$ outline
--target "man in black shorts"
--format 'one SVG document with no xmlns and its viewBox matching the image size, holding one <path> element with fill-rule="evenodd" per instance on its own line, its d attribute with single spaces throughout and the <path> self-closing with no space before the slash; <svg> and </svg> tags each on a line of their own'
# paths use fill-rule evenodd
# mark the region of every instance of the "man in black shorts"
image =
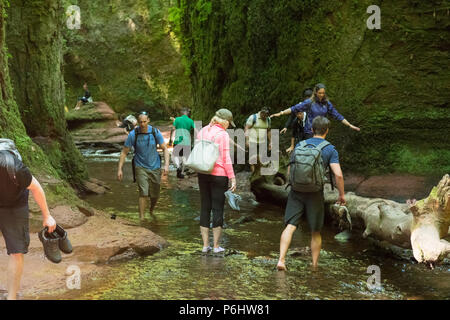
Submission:
<svg viewBox="0 0 450 320">
<path fill-rule="evenodd" d="M 324 219 L 324 199 L 323 190 L 316 192 L 299 192 L 292 190 L 289 193 L 284 220 L 286 227 L 281 235 L 280 244 L 280 257 L 276 268 L 281 271 L 286 270 L 285 261 L 286 254 L 291 242 L 293 234 L 299 225 L 301 216 L 305 211 L 312 236 L 311 239 L 312 265 L 315 270 L 317 268 L 318 260 L 322 241 L 320 233 Z M 333 145 L 326 145 L 322 150 L 321 155 L 325 169 L 329 165 L 335 176 L 337 189 L 339 190 L 339 197 L 337 202 L 343 205 L 345 204 L 344 187 L 344 181 L 342 171 L 339 162 L 338 153 Z M 306 143 L 317 146 L 324 141 L 329 129 L 329 119 L 319 116 L 313 120 L 312 127 L 314 134 L 312 138 L 306 140 Z M 293 158 L 294 153 L 291 153 L 291 163 Z M 288 177 L 289 175 L 289 166 L 288 168 Z"/>
<path fill-rule="evenodd" d="M 18 158 L 8 151 L 0 151 L 0 230 L 5 240 L 7 252 L 9 256 L 7 278 L 8 300 L 15 300 L 19 289 L 23 268 L 24 254 L 28 253 L 28 248 L 30 240 L 29 233 L 29 222 L 28 201 L 29 189 L 32 193 L 34 198 L 42 211 L 43 219 L 43 226 L 48 228 L 49 233 L 53 232 L 56 226 L 56 222 L 50 214 L 48 209 L 44 192 L 38 181 L 33 177 L 28 169 Z"/>
</svg>

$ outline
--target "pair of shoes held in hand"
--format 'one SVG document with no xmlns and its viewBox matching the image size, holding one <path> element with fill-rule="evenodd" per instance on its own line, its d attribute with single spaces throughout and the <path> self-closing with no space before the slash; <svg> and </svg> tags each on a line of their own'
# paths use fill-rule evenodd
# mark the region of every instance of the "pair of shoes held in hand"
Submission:
<svg viewBox="0 0 450 320">
<path fill-rule="evenodd" d="M 56 225 L 55 231 L 51 233 L 48 233 L 48 228 L 46 227 L 39 232 L 38 236 L 43 245 L 44 249 L 45 256 L 51 261 L 55 263 L 59 263 L 62 259 L 60 251 L 67 254 L 71 253 L 73 249 L 71 244 L 67 236 L 67 232 L 60 226 Z"/>
</svg>

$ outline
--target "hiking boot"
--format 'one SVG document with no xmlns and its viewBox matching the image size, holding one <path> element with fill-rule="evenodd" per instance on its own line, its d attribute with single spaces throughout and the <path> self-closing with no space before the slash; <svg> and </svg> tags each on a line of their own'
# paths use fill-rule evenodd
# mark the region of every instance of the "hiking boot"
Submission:
<svg viewBox="0 0 450 320">
<path fill-rule="evenodd" d="M 51 234 L 54 235 L 56 234 L 59 241 L 59 247 L 62 252 L 68 254 L 72 253 L 73 249 L 72 248 L 71 242 L 69 240 L 67 236 L 67 232 L 61 227 L 62 226 L 56 225 L 55 231 Z"/>
<path fill-rule="evenodd" d="M 225 192 L 225 195 L 228 201 L 228 203 L 231 208 L 235 210 L 240 211 L 239 202 L 240 201 L 242 200 L 241 196 L 238 195 L 233 193 L 229 190 Z"/>
<path fill-rule="evenodd" d="M 45 255 L 51 262 L 55 263 L 59 263 L 62 259 L 59 247 L 59 238 L 57 237 L 53 238 L 52 235 L 48 233 L 48 229 L 46 226 L 45 228 L 41 230 L 38 234 L 38 236 L 43 245 Z"/>
</svg>

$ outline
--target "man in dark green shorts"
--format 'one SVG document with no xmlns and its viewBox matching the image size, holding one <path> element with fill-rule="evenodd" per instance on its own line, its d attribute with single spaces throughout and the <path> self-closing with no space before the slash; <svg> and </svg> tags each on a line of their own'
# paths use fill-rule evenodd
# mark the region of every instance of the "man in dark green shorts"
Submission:
<svg viewBox="0 0 450 320">
<path fill-rule="evenodd" d="M 173 124 L 176 130 L 175 129 L 174 149 L 173 147 L 172 158 L 174 163 L 177 168 L 177 178 L 184 178 L 184 164 L 189 156 L 191 149 L 191 130 L 195 129 L 195 125 L 193 120 L 188 116 L 189 111 L 186 107 L 181 110 L 182 115 L 174 120 Z"/>
<path fill-rule="evenodd" d="M 144 111 L 139 114 L 138 121 L 139 126 L 130 132 L 125 143 L 120 156 L 117 175 L 119 181 L 123 180 L 123 167 L 127 155 L 132 148 L 134 148 L 135 156 L 135 173 L 139 191 L 139 200 L 138 204 L 139 210 L 139 220 L 144 223 L 145 211 L 149 198 L 150 200 L 149 212 L 151 217 L 156 218 L 153 213 L 160 195 L 160 183 L 162 177 L 167 178 L 169 167 L 169 152 L 161 132 L 149 124 L 150 120 L 148 113 Z M 157 150 L 158 144 L 164 153 L 164 169 L 161 171 L 162 162 Z"/>
<path fill-rule="evenodd" d="M 29 191 L 31 191 L 34 198 L 42 211 L 43 219 L 43 226 L 48 228 L 48 232 L 53 232 L 56 227 L 56 223 L 54 219 L 50 214 L 43 189 L 37 180 L 33 177 L 28 169 L 18 158 L 8 151 L 0 151 L 0 230 L 4 238 L 9 259 L 7 276 L 8 300 L 15 300 L 19 288 L 23 270 L 24 256 L 27 253 L 30 240 L 29 233 L 29 223 L 28 200 Z"/>
<path fill-rule="evenodd" d="M 289 194 L 284 219 L 286 227 L 281 235 L 280 244 L 280 257 L 276 268 L 281 271 L 286 270 L 285 261 L 286 254 L 291 242 L 293 234 L 299 224 L 302 214 L 306 211 L 307 220 L 312 234 L 311 240 L 312 262 L 313 269 L 317 269 L 318 260 L 322 242 L 320 232 L 323 225 L 324 217 L 324 199 L 323 190 L 315 192 L 299 192 L 291 190 Z M 339 162 L 338 153 L 333 145 L 329 144 L 322 149 L 321 155 L 325 169 L 329 165 L 335 176 L 336 184 L 339 194 L 338 203 L 345 205 L 344 186 L 344 181 L 342 171 Z M 312 127 L 314 134 L 312 138 L 306 140 L 306 144 L 312 144 L 317 146 L 324 141 L 329 129 L 329 119 L 319 116 L 313 120 Z M 293 161 L 294 151 L 291 156 L 291 164 Z M 288 177 L 290 168 L 288 166 Z"/>
</svg>

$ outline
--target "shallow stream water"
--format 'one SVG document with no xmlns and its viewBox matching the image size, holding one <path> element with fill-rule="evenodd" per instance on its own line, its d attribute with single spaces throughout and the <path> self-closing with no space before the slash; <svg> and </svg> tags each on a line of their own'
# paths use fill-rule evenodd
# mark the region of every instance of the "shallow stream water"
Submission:
<svg viewBox="0 0 450 320">
<path fill-rule="evenodd" d="M 310 270 L 311 258 L 309 254 L 287 257 L 288 272 L 278 272 L 275 268 L 278 256 L 280 235 L 283 229 L 282 208 L 266 204 L 241 203 L 241 212 L 232 211 L 226 204 L 225 213 L 225 227 L 221 245 L 227 249 L 225 256 L 205 255 L 200 254 L 202 246 L 198 222 L 200 206 L 199 191 L 194 189 L 178 190 L 176 177 L 172 175 L 162 185 L 161 196 L 155 212 L 156 218 L 145 226 L 167 240 L 170 246 L 154 255 L 110 264 L 108 273 L 93 284 L 82 286 L 81 290 L 71 291 L 62 298 L 81 299 L 320 299 L 450 299 L 450 266 L 440 266 L 433 270 L 421 265 L 395 259 L 379 254 L 363 239 L 354 234 L 349 242 L 339 242 L 333 238 L 337 231 L 325 226 L 322 233 L 323 241 L 318 271 Z M 86 197 L 86 201 L 96 208 L 138 223 L 137 200 L 137 187 L 132 181 L 129 162 L 124 167 L 124 182 L 116 181 L 117 160 L 105 159 L 101 161 L 88 161 L 90 176 L 106 182 L 112 190 L 106 194 Z M 310 233 L 304 220 L 299 231 L 295 232 L 290 252 L 310 245 Z M 374 265 L 380 268 L 381 288 L 369 289 L 367 282 L 372 273 L 368 273 L 368 267 Z M 253 217 L 253 221 L 241 224 L 233 223 L 244 214 Z"/>
</svg>

